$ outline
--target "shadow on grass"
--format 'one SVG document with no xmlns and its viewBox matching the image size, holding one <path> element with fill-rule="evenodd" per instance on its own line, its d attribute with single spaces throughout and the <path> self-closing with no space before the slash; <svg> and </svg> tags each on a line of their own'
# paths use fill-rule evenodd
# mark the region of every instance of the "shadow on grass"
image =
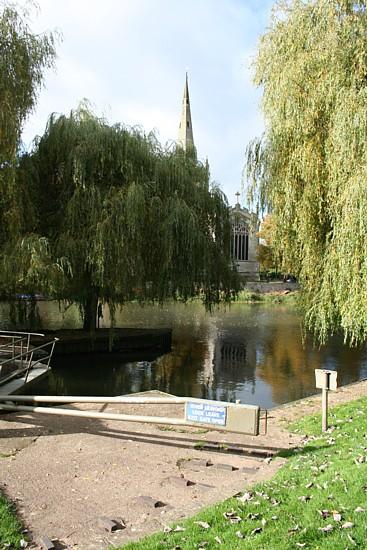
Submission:
<svg viewBox="0 0 367 550">
<path fill-rule="evenodd" d="M 329 448 L 330 446 L 331 445 L 327 445 L 317 446 L 308 445 L 302 448 L 298 447 L 297 447 L 289 449 L 285 449 L 278 452 L 275 456 L 277 457 L 286 458 L 290 458 L 296 456 L 302 456 L 310 453 L 314 453 L 320 451 L 324 451 L 324 450 Z"/>
</svg>

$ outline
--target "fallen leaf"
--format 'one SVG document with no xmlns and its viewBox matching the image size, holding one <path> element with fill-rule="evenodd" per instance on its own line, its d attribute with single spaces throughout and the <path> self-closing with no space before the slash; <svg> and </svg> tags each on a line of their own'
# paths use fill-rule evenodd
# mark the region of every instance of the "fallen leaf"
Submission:
<svg viewBox="0 0 367 550">
<path fill-rule="evenodd" d="M 258 533 L 262 532 L 262 527 L 258 527 L 254 529 L 253 529 L 250 534 L 251 535 L 260 534 Z"/>
<path fill-rule="evenodd" d="M 182 532 L 186 530 L 185 528 L 178 525 L 172 530 L 175 532 Z"/>
<path fill-rule="evenodd" d="M 354 523 L 347 521 L 349 522 L 345 522 L 342 526 L 343 530 L 344 529 L 352 528 L 354 525 Z"/>
<path fill-rule="evenodd" d="M 334 521 L 339 522 L 341 521 L 341 514 L 339 512 L 335 511 L 332 512 L 332 513 Z"/>
<path fill-rule="evenodd" d="M 314 484 L 315 483 L 311 482 L 309 483 L 304 487 L 307 489 L 311 488 Z"/>
<path fill-rule="evenodd" d="M 236 531 L 236 533 L 235 533 L 238 538 L 243 539 L 244 537 L 244 535 L 240 532 L 242 531 Z"/>
<path fill-rule="evenodd" d="M 312 497 L 307 495 L 303 495 L 297 498 L 302 502 L 306 502 L 310 500 L 311 498 Z"/>
<path fill-rule="evenodd" d="M 318 510 L 318 513 L 324 518 L 328 517 L 330 514 L 329 510 L 323 509 L 325 510 Z"/>
<path fill-rule="evenodd" d="M 247 518 L 251 520 L 257 520 L 259 518 L 259 514 L 257 513 L 252 513 L 248 514 Z"/>
<path fill-rule="evenodd" d="M 217 536 L 216 535 L 215 540 L 218 544 L 222 544 L 222 543 L 221 539 Z"/>
<path fill-rule="evenodd" d="M 256 495 L 261 497 L 265 499 L 265 500 L 269 500 L 269 496 L 265 493 L 260 491 L 256 491 Z"/>
<path fill-rule="evenodd" d="M 330 532 L 334 529 L 333 525 L 329 524 L 325 527 L 320 527 L 317 529 L 323 532 Z"/>
<path fill-rule="evenodd" d="M 229 518 L 230 523 L 235 524 L 236 524 L 242 521 L 242 518 L 238 516 L 234 516 Z"/>
<path fill-rule="evenodd" d="M 236 512 L 233 510 L 231 510 L 231 511 L 223 513 L 224 518 L 228 520 L 232 523 L 238 523 L 242 521 L 242 518 L 238 516 Z"/>
<path fill-rule="evenodd" d="M 166 533 L 168 533 L 172 531 L 172 528 L 168 526 L 165 526 L 163 531 Z"/>
<path fill-rule="evenodd" d="M 301 543 L 297 542 L 295 543 L 297 547 L 302 548 L 304 548 L 306 545 L 306 543 Z"/>
<path fill-rule="evenodd" d="M 210 526 L 207 522 L 201 521 L 195 521 L 194 523 L 198 525 L 204 529 L 209 529 L 210 527 Z"/>
<path fill-rule="evenodd" d="M 253 498 L 253 494 L 250 492 L 246 492 L 240 497 L 238 497 L 238 500 L 242 502 L 246 502 L 252 500 Z"/>
<path fill-rule="evenodd" d="M 365 511 L 365 509 L 361 507 L 358 506 L 354 511 L 358 513 L 366 512 Z"/>
<path fill-rule="evenodd" d="M 300 527 L 298 524 L 293 527 L 289 529 L 288 528 L 288 533 L 294 533 L 298 531 L 299 531 Z"/>
</svg>

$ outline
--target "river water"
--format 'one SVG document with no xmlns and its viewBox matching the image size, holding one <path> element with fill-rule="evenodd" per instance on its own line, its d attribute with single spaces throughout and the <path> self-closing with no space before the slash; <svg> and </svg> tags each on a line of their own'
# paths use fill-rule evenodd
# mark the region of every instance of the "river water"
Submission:
<svg viewBox="0 0 367 550">
<path fill-rule="evenodd" d="M 313 346 L 311 338 L 307 338 L 305 344 L 302 339 L 299 314 L 290 306 L 255 304 L 234 304 L 230 308 L 217 310 L 210 314 L 198 303 L 188 305 L 172 304 L 163 307 L 132 304 L 125 306 L 117 316 L 117 326 L 154 328 L 170 326 L 173 330 L 173 352 L 154 358 L 150 357 L 128 358 L 117 355 L 107 355 L 69 356 L 55 359 L 48 379 L 40 383 L 34 392 L 42 394 L 85 395 L 118 395 L 155 389 L 181 396 L 198 397 L 230 401 L 240 399 L 242 403 L 255 404 L 268 408 L 295 400 L 316 393 L 314 371 L 317 367 L 338 370 L 338 385 L 344 385 L 367 377 L 367 349 L 349 349 L 335 336 L 327 346 L 320 348 Z M 39 319 L 32 328 L 72 328 L 80 327 L 80 317 L 76 307 L 65 308 L 54 302 L 38 302 Z M 0 304 L 0 328 L 11 328 L 8 304 Z M 108 325 L 108 313 L 104 312 L 104 321 Z"/>
</svg>

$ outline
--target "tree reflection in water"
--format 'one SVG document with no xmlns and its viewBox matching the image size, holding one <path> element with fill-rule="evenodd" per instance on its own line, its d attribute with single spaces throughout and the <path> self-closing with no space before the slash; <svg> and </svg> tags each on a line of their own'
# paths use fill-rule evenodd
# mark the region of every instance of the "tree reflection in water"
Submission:
<svg viewBox="0 0 367 550">
<path fill-rule="evenodd" d="M 116 319 L 118 326 L 137 327 L 173 327 L 173 351 L 158 358 L 150 356 L 128 358 L 117 355 L 95 355 L 66 357 L 58 359 L 48 380 L 36 389 L 38 393 L 93 395 L 113 395 L 157 389 L 173 394 L 233 401 L 239 398 L 243 403 L 256 404 L 267 407 L 287 402 L 315 393 L 314 368 L 334 368 L 338 370 L 338 385 L 349 383 L 367 376 L 367 349 L 349 349 L 335 336 L 327 346 L 320 349 L 314 347 L 308 338 L 303 346 L 300 325 L 300 319 L 296 311 L 282 306 L 275 306 L 234 304 L 226 310 L 215 310 L 212 315 L 206 313 L 199 303 L 189 305 L 175 304 L 162 307 L 154 306 L 141 307 L 135 304 L 126 305 Z M 49 328 L 77 326 L 79 316 L 73 307 L 61 314 L 57 304 L 43 302 L 39 304 L 40 316 Z M 0 306 L 0 319 L 5 317 L 4 306 Z M 104 312 L 103 321 L 108 324 L 108 312 Z"/>
</svg>

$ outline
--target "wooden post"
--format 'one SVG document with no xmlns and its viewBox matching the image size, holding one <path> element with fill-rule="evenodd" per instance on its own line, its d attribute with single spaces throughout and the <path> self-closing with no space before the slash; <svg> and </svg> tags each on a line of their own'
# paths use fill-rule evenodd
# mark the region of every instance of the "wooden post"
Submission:
<svg viewBox="0 0 367 550">
<path fill-rule="evenodd" d="M 336 391 L 337 389 L 337 371 L 333 371 L 324 369 L 315 369 L 316 387 L 322 390 L 322 430 L 323 432 L 327 431 L 328 427 L 328 394 L 329 390 Z"/>
<path fill-rule="evenodd" d="M 323 432 L 327 431 L 328 427 L 328 389 L 324 388 L 322 390 L 322 430 Z"/>
</svg>

